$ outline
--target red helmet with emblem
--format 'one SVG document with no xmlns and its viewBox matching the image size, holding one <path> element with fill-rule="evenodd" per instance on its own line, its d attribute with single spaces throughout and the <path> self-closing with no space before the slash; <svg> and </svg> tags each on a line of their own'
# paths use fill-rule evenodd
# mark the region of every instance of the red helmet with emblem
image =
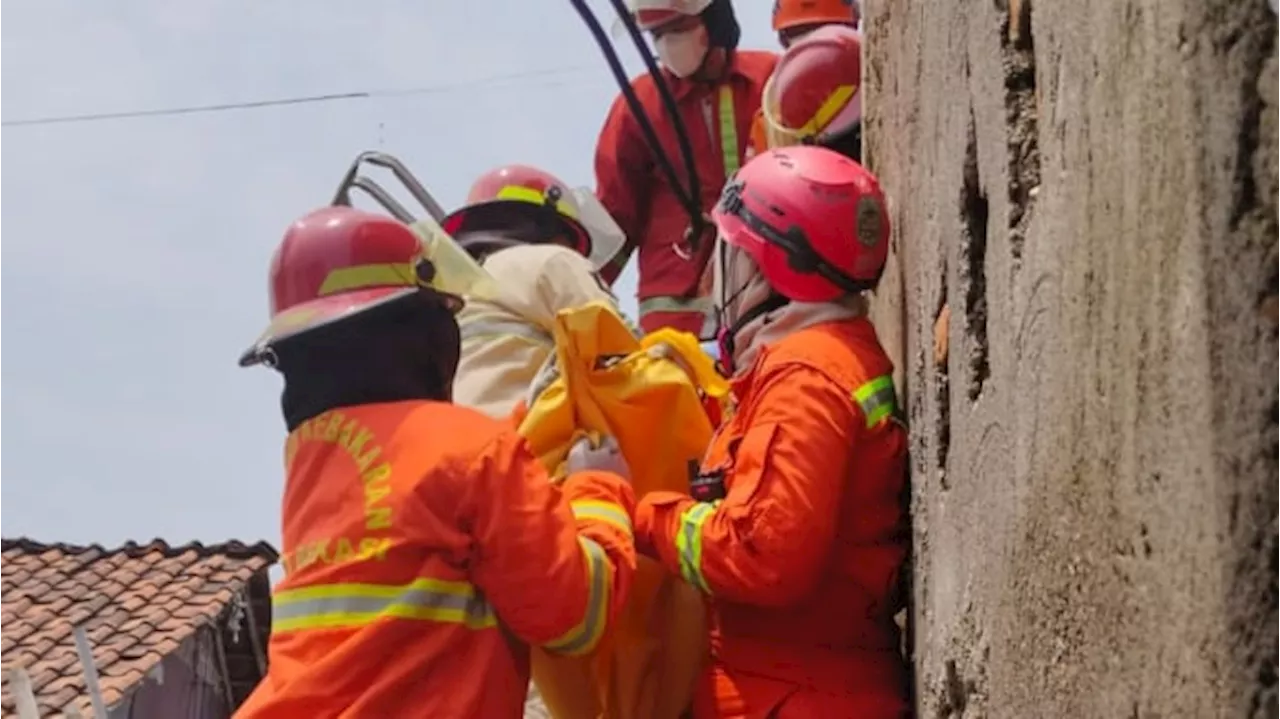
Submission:
<svg viewBox="0 0 1280 719">
<path fill-rule="evenodd" d="M 770 148 L 803 143 L 825 144 L 832 139 L 843 136 L 861 122 L 861 34 L 853 28 L 839 25 L 828 25 L 813 31 L 791 46 L 782 56 L 764 91 L 762 106 Z"/>
<path fill-rule="evenodd" d="M 724 241 L 742 249 L 752 258 L 772 288 L 786 298 L 801 302 L 827 302 L 849 294 L 875 289 L 882 274 L 887 257 L 890 228 L 882 190 L 874 175 L 857 162 L 827 148 L 816 146 L 796 146 L 767 151 L 747 162 L 725 188 L 712 216 Z"/>
<path fill-rule="evenodd" d="M 502 233 L 519 241 L 534 244 L 557 242 L 565 245 L 588 257 L 592 248 L 591 236 L 580 220 L 580 210 L 571 189 L 558 178 L 540 169 L 523 165 L 508 165 L 483 174 L 472 186 L 465 206 L 446 216 L 441 223 L 442 228 L 469 251 L 474 250 L 465 236 L 469 233 Z"/>
<path fill-rule="evenodd" d="M 240 366 L 250 366 L 270 359 L 271 347 L 278 342 L 356 315 L 416 293 L 433 292 L 455 312 L 462 306 L 461 296 L 452 292 L 436 277 L 438 264 L 428 259 L 426 247 L 413 230 L 395 219 L 343 206 L 335 206 L 314 210 L 291 224 L 273 257 L 270 270 L 270 324 L 240 359 Z"/>
</svg>

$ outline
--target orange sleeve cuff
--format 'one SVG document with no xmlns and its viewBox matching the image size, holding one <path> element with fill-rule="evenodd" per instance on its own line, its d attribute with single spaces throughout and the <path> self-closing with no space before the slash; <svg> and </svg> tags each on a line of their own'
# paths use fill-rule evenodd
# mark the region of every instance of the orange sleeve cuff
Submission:
<svg viewBox="0 0 1280 719">
<path fill-rule="evenodd" d="M 660 492 L 648 493 L 637 502 L 635 512 L 635 544 L 638 553 L 660 562 L 670 571 L 680 574 L 680 567 L 676 545 L 676 536 L 679 529 L 679 519 L 682 513 L 696 502 L 691 497 L 675 492 Z"/>
</svg>

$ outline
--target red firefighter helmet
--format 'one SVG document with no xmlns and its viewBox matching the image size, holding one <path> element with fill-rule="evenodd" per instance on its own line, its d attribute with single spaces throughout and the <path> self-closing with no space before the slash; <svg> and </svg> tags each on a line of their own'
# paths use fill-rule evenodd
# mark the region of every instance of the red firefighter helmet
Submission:
<svg viewBox="0 0 1280 719">
<path fill-rule="evenodd" d="M 772 29 L 777 32 L 785 47 L 791 38 L 806 28 L 836 23 L 852 26 L 856 25 L 859 19 L 857 7 L 854 0 L 775 0 L 772 15 Z"/>
<path fill-rule="evenodd" d="M 850 26 L 828 25 L 813 31 L 794 44 L 783 54 L 765 88 L 762 106 L 770 148 L 802 143 L 823 144 L 848 132 L 861 121 L 861 34 Z"/>
<path fill-rule="evenodd" d="M 860 164 L 832 150 L 817 146 L 798 146 L 766 151 L 746 163 L 724 190 L 712 215 L 724 241 L 747 251 L 773 289 L 789 299 L 802 302 L 827 302 L 848 294 L 874 289 L 882 274 L 887 256 L 890 227 L 882 191 L 875 176 Z"/>
<path fill-rule="evenodd" d="M 526 165 L 509 165 L 485 173 L 471 186 L 466 205 L 445 217 L 440 224 L 445 232 L 456 237 L 467 232 L 515 231 L 522 241 L 537 243 L 558 239 L 584 256 L 589 256 L 592 248 L 591 236 L 580 220 L 580 211 L 576 200 L 568 185 L 549 173 Z M 467 247 L 466 237 L 458 237 L 459 243 Z"/>
<path fill-rule="evenodd" d="M 270 269 L 270 323 L 251 348 L 241 356 L 240 366 L 250 366 L 265 361 L 274 343 L 359 314 L 417 292 L 434 290 L 454 312 L 462 306 L 460 296 L 436 288 L 434 264 L 425 260 L 424 245 L 410 228 L 395 219 L 343 206 L 316 209 L 291 224 L 274 255 Z"/>
</svg>

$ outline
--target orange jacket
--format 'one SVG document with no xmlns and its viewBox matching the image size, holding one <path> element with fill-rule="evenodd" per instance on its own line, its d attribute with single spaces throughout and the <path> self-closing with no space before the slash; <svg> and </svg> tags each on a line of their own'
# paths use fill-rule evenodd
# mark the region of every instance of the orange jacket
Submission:
<svg viewBox="0 0 1280 719">
<path fill-rule="evenodd" d="M 667 325 L 700 335 L 707 307 L 706 299 L 699 297 L 698 284 L 713 243 L 702 241 L 698 254 L 687 260 L 675 252 L 675 245 L 682 243 L 690 220 L 664 176 L 624 98 L 620 95 L 612 105 L 599 138 L 595 161 L 598 197 L 628 238 L 623 248 L 601 272 L 611 284 L 635 250 L 639 249 L 640 324 L 646 333 Z M 665 75 L 691 143 L 701 187 L 702 210 L 711 210 L 727 178 L 741 164 L 751 120 L 760 105 L 763 87 L 778 58 L 770 52 L 736 50 L 725 83 L 714 86 Z M 665 152 L 682 181 L 686 179 L 677 137 L 651 77 L 645 74 L 632 81 L 632 87 L 648 115 Z"/>
<path fill-rule="evenodd" d="M 630 486 L 611 473 L 575 473 L 557 489 L 510 426 L 446 402 L 406 401 L 344 408 L 323 413 L 295 429 L 287 438 L 282 561 L 287 575 L 274 590 L 268 674 L 235 716 L 242 719 L 373 717 L 505 718 L 520 716 L 529 680 L 529 643 L 572 655 L 592 650 L 626 596 L 636 562 L 628 518 L 634 505 Z"/>
<path fill-rule="evenodd" d="M 732 384 L 739 403 L 735 415 L 720 428 L 701 466 L 700 477 L 722 476 L 727 493 L 720 502 L 701 502 L 677 493 L 652 493 L 641 499 L 635 516 L 637 547 L 705 591 L 711 598 L 713 663 L 695 701 L 695 717 L 855 717 L 873 719 L 904 716 L 907 709 L 906 673 L 893 616 L 902 606 L 898 579 L 908 546 L 903 499 L 907 433 L 897 418 L 890 364 L 869 321 L 860 319 L 814 325 L 764 348 L 753 366 Z"/>
</svg>

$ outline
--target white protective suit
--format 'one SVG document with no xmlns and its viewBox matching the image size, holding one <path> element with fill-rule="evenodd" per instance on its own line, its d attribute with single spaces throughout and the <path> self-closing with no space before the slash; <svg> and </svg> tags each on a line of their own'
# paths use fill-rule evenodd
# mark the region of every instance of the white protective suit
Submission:
<svg viewBox="0 0 1280 719">
<path fill-rule="evenodd" d="M 494 251 L 481 264 L 495 281 L 498 291 L 493 299 L 470 299 L 458 316 L 462 339 L 461 356 L 454 384 L 453 399 L 455 403 L 471 407 L 500 420 L 509 417 L 520 400 L 524 399 L 540 370 L 555 357 L 551 328 L 558 312 L 602 300 L 616 306 L 616 301 L 590 261 L 565 246 L 548 245 L 519 245 Z"/>
</svg>

